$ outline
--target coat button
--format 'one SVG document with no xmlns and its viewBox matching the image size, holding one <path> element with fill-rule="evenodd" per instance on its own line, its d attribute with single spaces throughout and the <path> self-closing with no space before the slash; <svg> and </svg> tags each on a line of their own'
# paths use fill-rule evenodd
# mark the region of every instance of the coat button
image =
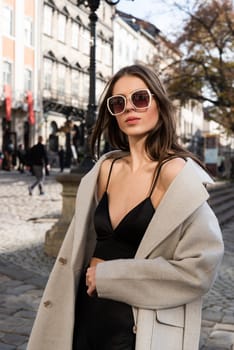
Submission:
<svg viewBox="0 0 234 350">
<path fill-rule="evenodd" d="M 136 334 L 137 332 L 137 326 L 135 324 L 133 327 L 133 333 Z"/>
<path fill-rule="evenodd" d="M 48 308 L 52 306 L 52 302 L 48 300 L 43 303 L 46 308 Z"/>
<path fill-rule="evenodd" d="M 60 265 L 66 265 L 67 263 L 67 259 L 62 257 L 60 257 L 58 261 L 62 264 Z"/>
</svg>

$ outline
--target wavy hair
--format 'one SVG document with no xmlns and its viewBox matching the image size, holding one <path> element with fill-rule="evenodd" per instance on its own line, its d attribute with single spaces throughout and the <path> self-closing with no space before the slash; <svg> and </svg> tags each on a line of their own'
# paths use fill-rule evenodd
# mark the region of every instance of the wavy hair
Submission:
<svg viewBox="0 0 234 350">
<path fill-rule="evenodd" d="M 175 108 L 170 100 L 162 83 L 156 73 L 146 66 L 137 64 L 135 65 L 127 66 L 119 70 L 111 79 L 108 83 L 101 97 L 97 119 L 91 137 L 91 149 L 93 156 L 100 156 L 100 148 L 102 136 L 105 136 L 105 138 L 113 148 L 128 152 L 129 150 L 129 145 L 127 136 L 120 130 L 115 117 L 110 114 L 107 108 L 107 100 L 112 94 L 115 83 L 123 76 L 132 76 L 140 78 L 146 85 L 153 95 L 157 105 L 159 114 L 159 119 L 156 125 L 149 133 L 146 138 L 145 145 L 146 152 L 150 159 L 161 162 L 169 157 L 178 155 L 185 158 L 189 156 L 202 165 L 200 161 L 192 154 L 181 146 L 177 141 L 175 117 Z"/>
</svg>

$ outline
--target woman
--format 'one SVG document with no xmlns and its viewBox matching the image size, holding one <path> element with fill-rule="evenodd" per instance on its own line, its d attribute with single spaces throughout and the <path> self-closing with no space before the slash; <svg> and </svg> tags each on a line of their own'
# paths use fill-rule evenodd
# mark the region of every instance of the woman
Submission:
<svg viewBox="0 0 234 350">
<path fill-rule="evenodd" d="M 198 350 L 201 316 L 201 298 L 210 288 L 215 278 L 223 253 L 223 243 L 217 219 L 207 203 L 208 195 L 204 185 L 212 181 L 197 160 L 177 143 L 173 115 L 173 108 L 161 83 L 155 73 L 148 68 L 140 65 L 134 65 L 120 69 L 107 85 L 101 102 L 97 122 L 93 132 L 91 145 L 94 153 L 100 154 L 101 137 L 105 134 L 113 148 L 121 149 L 103 155 L 88 174 L 84 176 L 79 187 L 75 214 L 46 287 L 28 345 L 28 350 L 187 350 Z"/>
</svg>

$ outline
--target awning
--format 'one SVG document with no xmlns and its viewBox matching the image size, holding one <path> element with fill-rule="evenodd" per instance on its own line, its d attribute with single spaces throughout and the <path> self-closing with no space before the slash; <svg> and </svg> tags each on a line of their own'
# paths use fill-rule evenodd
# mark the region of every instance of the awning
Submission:
<svg viewBox="0 0 234 350">
<path fill-rule="evenodd" d="M 6 120 L 6 121 L 10 121 L 11 119 L 11 111 L 12 101 L 11 90 L 11 86 L 9 85 L 4 85 L 4 89 L 5 103 Z"/>
<path fill-rule="evenodd" d="M 34 106 L 33 100 L 33 96 L 31 91 L 28 91 L 27 94 L 28 113 L 28 118 L 29 124 L 34 125 L 35 123 Z"/>
</svg>

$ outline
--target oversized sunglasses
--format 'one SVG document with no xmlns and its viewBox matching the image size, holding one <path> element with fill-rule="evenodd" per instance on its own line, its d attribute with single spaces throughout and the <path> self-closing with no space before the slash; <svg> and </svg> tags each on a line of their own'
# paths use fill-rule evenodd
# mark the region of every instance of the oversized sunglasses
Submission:
<svg viewBox="0 0 234 350">
<path fill-rule="evenodd" d="M 130 102 L 134 108 L 138 111 L 140 111 L 148 108 L 151 104 L 152 99 L 152 95 L 149 89 L 139 89 L 132 92 L 129 97 Z M 126 109 L 127 101 L 127 97 L 123 95 L 113 95 L 107 99 L 107 107 L 110 113 L 115 116 L 124 113 Z"/>
</svg>

